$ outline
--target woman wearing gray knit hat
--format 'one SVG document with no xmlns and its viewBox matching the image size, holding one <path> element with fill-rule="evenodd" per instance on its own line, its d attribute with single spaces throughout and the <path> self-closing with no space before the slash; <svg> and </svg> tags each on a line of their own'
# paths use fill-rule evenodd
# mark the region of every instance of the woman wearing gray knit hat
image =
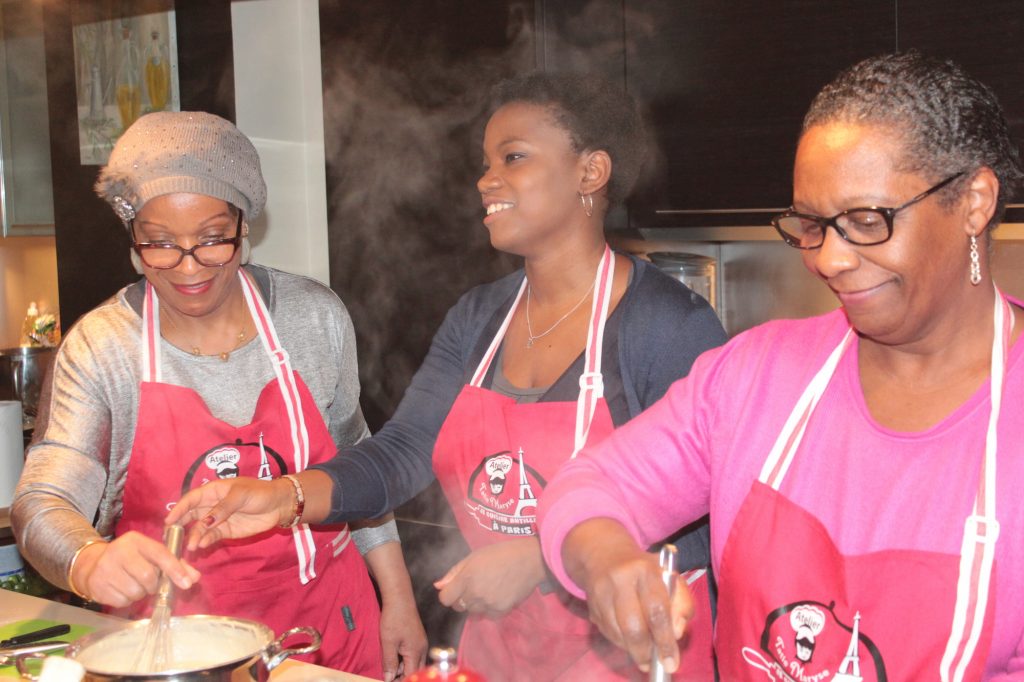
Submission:
<svg viewBox="0 0 1024 682">
<path fill-rule="evenodd" d="M 281 527 L 237 544 L 176 559 L 162 546 L 163 516 L 184 491 L 224 477 L 288 478 L 369 434 L 359 406 L 354 332 L 344 305 L 331 290 L 312 280 L 248 263 L 247 222 L 262 211 L 267 195 L 256 148 L 230 121 L 202 112 L 157 112 L 138 119 L 119 140 L 95 187 L 130 232 L 132 262 L 143 277 L 82 318 L 69 332 L 55 362 L 51 386 L 12 507 L 12 522 L 22 553 L 49 580 L 95 602 L 142 616 L 162 570 L 179 586 L 175 611 L 252 618 L 280 632 L 296 625 L 312 625 L 323 631 L 323 647 L 312 659 L 324 665 L 385 679 L 421 665 L 426 645 L 393 521 L 352 531 L 345 525 L 311 527 L 299 522 L 304 502 L 297 484 L 293 516 Z M 379 581 L 384 608 L 382 617 L 366 565 Z"/>
</svg>

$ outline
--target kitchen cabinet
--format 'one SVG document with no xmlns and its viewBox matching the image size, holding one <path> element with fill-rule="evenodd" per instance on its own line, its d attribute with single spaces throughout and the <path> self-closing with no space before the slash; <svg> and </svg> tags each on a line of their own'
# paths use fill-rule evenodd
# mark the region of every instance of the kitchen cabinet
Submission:
<svg viewBox="0 0 1024 682">
<path fill-rule="evenodd" d="M 864 58 L 887 51 L 913 49 L 956 60 L 998 93 L 1018 142 L 1024 139 L 1024 45 L 1018 38 L 1024 31 L 1024 19 L 1019 0 L 997 0 L 972 5 L 954 0 L 782 0 L 773 3 L 745 0 L 723 3 L 716 0 L 595 0 L 599 13 L 575 0 L 542 2 L 545 33 L 542 67 L 549 70 L 584 68 L 623 79 L 626 88 L 646 105 L 655 145 L 651 162 L 628 206 L 630 228 L 699 227 L 767 225 L 771 215 L 790 204 L 791 166 L 802 118 L 816 92 L 843 69 Z M 1014 209 L 1007 215 L 1010 222 L 1024 220 L 1024 209 Z M 617 49 L 610 27 L 617 20 L 622 27 Z"/>
<path fill-rule="evenodd" d="M 815 93 L 841 69 L 865 57 L 896 47 L 895 6 L 893 0 L 836 0 L 827 4 L 811 0 L 783 0 L 771 3 L 749 0 L 724 3 L 714 0 L 625 0 L 624 40 L 626 88 L 648 105 L 656 146 L 649 174 L 630 202 L 631 227 L 741 225 L 766 224 L 771 213 L 790 204 L 791 163 L 803 115 Z"/>
<path fill-rule="evenodd" d="M 987 0 L 982 3 L 968 3 L 927 0 L 900 0 L 898 24 L 900 49 L 912 49 L 953 59 L 994 91 L 1004 109 L 1014 138 L 1020 146 L 1024 141 L 1024 43 L 1020 40 L 1024 32 L 1024 7 L 1019 0 Z M 1005 223 L 1024 223 L 1024 196 L 1016 196 L 1016 205 L 1008 208 Z"/>
<path fill-rule="evenodd" d="M 53 195 L 45 72 L 46 68 L 41 4 L 30 0 L 15 0 L 0 3 L 0 219 L 2 236 L 53 234 Z"/>
</svg>

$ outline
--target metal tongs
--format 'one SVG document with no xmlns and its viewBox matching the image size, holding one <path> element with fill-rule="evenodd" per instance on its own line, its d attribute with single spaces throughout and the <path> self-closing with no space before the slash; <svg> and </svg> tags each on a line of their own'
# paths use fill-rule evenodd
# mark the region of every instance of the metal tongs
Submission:
<svg viewBox="0 0 1024 682">
<path fill-rule="evenodd" d="M 664 544 L 659 553 L 659 566 L 661 570 L 663 583 L 668 591 L 670 603 L 674 595 L 677 571 L 677 548 L 671 544 Z M 656 645 L 652 644 L 651 659 L 650 665 L 649 682 L 670 682 L 671 676 L 665 669 L 658 654 Z"/>
<path fill-rule="evenodd" d="M 69 646 L 69 642 L 65 641 L 53 641 L 51 642 L 33 643 L 11 647 L 7 647 L 0 649 L 0 667 L 14 665 L 19 658 L 42 658 L 46 653 L 63 649 Z"/>
<path fill-rule="evenodd" d="M 70 633 L 70 624 L 60 624 L 16 636 L 0 641 L 0 667 L 14 665 L 17 658 L 42 657 L 45 653 L 65 648 L 70 644 L 66 641 L 44 641 Z"/>
</svg>

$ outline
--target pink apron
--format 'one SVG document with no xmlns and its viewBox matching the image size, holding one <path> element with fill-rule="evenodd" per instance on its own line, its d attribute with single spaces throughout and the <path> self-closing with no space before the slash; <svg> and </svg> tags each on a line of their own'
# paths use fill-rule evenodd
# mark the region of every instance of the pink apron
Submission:
<svg viewBox="0 0 1024 682">
<path fill-rule="evenodd" d="M 929 680 L 956 681 L 981 679 L 992 635 L 995 608 L 988 608 L 994 582 L 994 553 L 1000 527 L 995 515 L 996 431 L 1013 312 L 997 289 L 991 375 L 991 411 L 979 485 L 972 514 L 966 519 L 960 556 L 916 550 L 887 550 L 848 556 L 841 554 L 822 522 L 778 492 L 796 454 L 806 426 L 841 357 L 855 337 L 851 329 L 807 387 L 790 416 L 737 515 L 723 551 L 715 648 L 722 680 L 771 680 L 825 682 Z M 804 456 L 819 454 L 805 447 Z"/>
<path fill-rule="evenodd" d="M 601 357 L 604 329 L 612 293 L 614 256 L 607 246 L 597 272 L 580 394 L 576 402 L 544 402 L 524 404 L 481 387 L 524 292 L 526 281 L 469 384 L 462 389 L 438 435 L 433 456 L 434 468 L 462 532 L 472 550 L 515 537 L 536 536 L 536 499 L 557 469 L 585 446 L 599 441 L 615 429 L 602 392 Z M 589 621 L 586 604 L 561 592 L 541 587 L 500 620 L 470 614 L 465 624 L 459 649 L 460 663 L 485 674 L 490 682 L 523 682 L 628 680 L 644 678 L 625 653 L 611 645 Z M 688 650 L 688 664 L 699 671 L 676 679 L 710 680 L 711 674 L 710 609 L 704 571 L 694 578 L 695 598 L 705 605 L 702 623 L 695 623 L 695 635 Z"/>
<path fill-rule="evenodd" d="M 124 489 L 123 512 L 114 532 L 118 536 L 133 530 L 153 538 L 162 538 L 163 517 L 184 492 L 218 478 L 249 476 L 269 480 L 333 457 L 336 448 L 307 386 L 291 367 L 286 349 L 281 348 L 269 314 L 252 280 L 240 270 L 239 279 L 262 343 L 278 377 L 263 387 L 251 423 L 236 428 L 214 417 L 195 390 L 162 382 L 159 307 L 156 293 L 147 282 L 143 313 L 143 368 L 136 431 Z M 291 529 L 277 529 L 243 540 L 230 541 L 186 557 L 203 575 L 197 586 L 176 595 L 174 614 L 207 613 L 252 619 L 265 623 L 278 634 L 298 625 L 314 626 L 324 635 L 321 651 L 304 659 L 343 670 L 381 677 L 379 607 L 362 558 L 354 546 L 347 526 L 323 526 L 315 530 L 304 524 Z M 132 608 L 132 616 L 141 617 L 149 606 L 142 602 Z"/>
</svg>

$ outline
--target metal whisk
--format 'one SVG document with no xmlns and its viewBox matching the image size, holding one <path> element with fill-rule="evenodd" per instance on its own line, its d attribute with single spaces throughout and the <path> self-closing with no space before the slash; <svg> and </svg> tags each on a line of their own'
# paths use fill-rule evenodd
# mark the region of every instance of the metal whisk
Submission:
<svg viewBox="0 0 1024 682">
<path fill-rule="evenodd" d="M 673 596 L 676 580 L 677 548 L 671 544 L 664 544 L 659 553 L 659 566 L 661 570 L 663 582 L 669 594 L 670 602 Z M 657 647 L 652 645 L 651 661 L 650 665 L 649 682 L 669 682 L 672 676 L 666 671 L 658 654 Z"/>
<path fill-rule="evenodd" d="M 173 583 L 166 574 L 161 574 L 152 613 L 147 626 L 143 644 L 135 660 L 133 668 L 135 672 L 149 673 L 162 671 L 171 657 L 170 646 L 171 635 L 170 628 L 171 607 L 173 594 Z M 166 528 L 164 534 L 164 543 L 168 550 L 176 557 L 180 556 L 184 531 L 181 525 L 171 525 Z"/>
</svg>

